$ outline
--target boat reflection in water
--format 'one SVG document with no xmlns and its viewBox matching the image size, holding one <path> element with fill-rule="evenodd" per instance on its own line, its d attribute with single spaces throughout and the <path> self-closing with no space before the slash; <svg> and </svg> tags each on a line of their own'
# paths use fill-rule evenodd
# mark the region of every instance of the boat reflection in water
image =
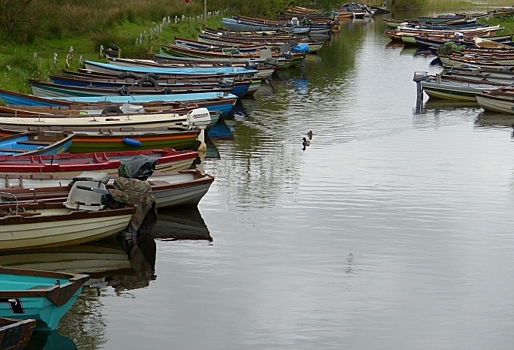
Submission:
<svg viewBox="0 0 514 350">
<path fill-rule="evenodd" d="M 74 350 L 78 348 L 75 342 L 70 338 L 62 335 L 56 330 L 50 332 L 34 332 L 32 335 L 28 344 L 23 350 L 52 350 L 56 349 L 65 350 Z"/>
<path fill-rule="evenodd" d="M 64 247 L 19 251 L 0 254 L 0 266 L 15 268 L 67 272 L 65 273 L 84 273 L 90 275 L 91 279 L 101 278 L 113 271 L 126 270 L 131 268 L 131 264 L 126 252 L 123 249 L 115 240 L 106 240 L 93 243 Z"/>
<path fill-rule="evenodd" d="M 103 305 L 99 296 L 104 292 L 108 292 L 108 288 L 112 287 L 117 295 L 126 290 L 146 287 L 155 276 L 156 245 L 153 237 L 147 234 L 128 241 L 119 238 L 88 244 L 67 247 L 20 251 L 0 254 L 0 265 L 25 269 L 31 269 L 66 272 L 71 273 L 84 273 L 91 276 L 78 299 L 69 311 L 61 319 L 58 330 L 50 333 L 34 332 L 28 346 L 24 349 L 71 349 L 100 348 L 105 341 L 105 333 L 106 323 L 104 319 Z"/>
<path fill-rule="evenodd" d="M 152 232 L 152 237 L 164 240 L 207 240 L 211 242 L 213 241 L 208 228 L 203 219 L 197 207 L 195 207 L 185 210 L 179 210 L 172 208 L 166 209 L 166 208 L 158 210 L 157 222 Z"/>
<path fill-rule="evenodd" d="M 427 101 L 427 96 L 423 93 L 422 98 L 416 98 L 416 105 L 413 109 L 413 115 L 426 115 L 443 116 L 447 119 L 448 114 L 453 115 L 456 113 L 465 116 L 470 113 L 474 114 L 481 110 L 476 102 L 464 101 L 458 101 L 439 99 L 428 98 Z"/>
<path fill-rule="evenodd" d="M 514 124 L 514 114 L 512 115 L 503 113 L 499 113 L 487 111 L 481 111 L 477 116 L 475 122 L 475 126 L 482 127 L 512 127 Z"/>
<path fill-rule="evenodd" d="M 115 273 L 105 279 L 107 286 L 113 287 L 116 292 L 119 293 L 126 290 L 130 290 L 142 288 L 149 286 L 150 281 L 156 279 L 155 271 L 156 253 L 156 244 L 154 238 L 149 234 L 140 234 L 133 238 L 129 237 L 118 237 L 121 244 L 129 257 L 131 265 L 131 273 Z"/>
</svg>

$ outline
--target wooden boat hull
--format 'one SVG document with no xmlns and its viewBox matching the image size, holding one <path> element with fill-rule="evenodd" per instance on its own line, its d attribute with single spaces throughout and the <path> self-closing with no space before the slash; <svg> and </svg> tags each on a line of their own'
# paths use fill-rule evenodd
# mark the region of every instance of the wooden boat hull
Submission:
<svg viewBox="0 0 514 350">
<path fill-rule="evenodd" d="M 83 284 L 90 278 L 86 275 L 76 275 L 34 270 L 22 270 L 0 267 L 0 300 L 6 300 L 0 304 L 0 317 L 4 317 L 17 320 L 23 320 L 32 319 L 36 320 L 36 325 L 35 330 L 48 331 L 56 329 L 62 316 L 68 311 L 75 302 L 78 296 L 82 291 Z"/>
<path fill-rule="evenodd" d="M 198 50 L 176 45 L 161 45 L 161 51 L 167 54 L 178 57 L 182 57 L 218 59 L 229 59 L 231 58 L 249 60 L 255 57 L 247 54 L 230 54 Z M 275 70 L 275 67 L 258 67 L 255 74 L 252 76 L 262 79 L 266 79 L 270 77 Z M 290 67 L 298 65 L 306 55 L 305 53 L 293 53 Z"/>
<path fill-rule="evenodd" d="M 165 94 L 159 95 L 114 96 L 73 97 L 44 98 L 31 95 L 18 93 L 3 89 L 0 89 L 0 99 L 4 101 L 10 106 L 48 106 L 52 107 L 76 105 L 77 104 L 97 104 L 100 109 L 113 105 L 132 104 L 158 104 L 163 105 L 169 103 L 193 103 L 206 108 L 211 112 L 221 111 L 223 117 L 228 114 L 237 101 L 238 97 L 230 93 L 215 93 L 208 92 L 187 94 L 169 95 Z"/>
<path fill-rule="evenodd" d="M 117 173 L 118 168 L 122 162 L 134 159 L 139 156 L 148 156 L 146 157 L 157 159 L 158 163 L 156 167 L 156 171 L 161 172 L 186 169 L 190 168 L 192 164 L 198 155 L 196 151 L 185 150 L 179 151 L 172 149 L 155 149 L 153 150 L 137 150 L 113 152 L 84 153 L 76 154 L 63 154 L 52 156 L 21 156 L 14 158 L 7 156 L 0 156 L 0 172 L 4 175 L 10 176 L 13 179 L 24 174 L 44 174 L 48 179 L 51 174 L 59 174 L 62 176 L 74 177 L 85 171 L 99 171 L 109 173 Z"/>
<path fill-rule="evenodd" d="M 0 155 L 10 155 L 14 156 L 27 155 L 55 155 L 68 151 L 73 142 L 74 134 L 70 132 L 68 133 L 49 131 L 25 131 L 27 132 L 5 135 L 0 140 Z"/>
<path fill-rule="evenodd" d="M 30 208 L 24 203 L 25 211 L 34 216 L 6 215 L 0 217 L 0 251 L 68 246 L 91 242 L 115 236 L 126 228 L 130 221 L 135 210 L 133 207 L 104 210 L 95 212 L 77 211 L 71 211 L 59 203 L 43 203 L 36 208 Z"/>
<path fill-rule="evenodd" d="M 476 94 L 488 89 L 496 89 L 499 87 L 494 85 L 477 83 L 475 84 L 467 83 L 449 82 L 443 81 L 441 82 L 427 81 L 420 82 L 424 92 L 432 98 L 449 99 L 447 100 L 463 101 L 476 102 Z"/>
<path fill-rule="evenodd" d="M 253 69 L 246 69 L 243 67 L 218 67 L 208 68 L 204 67 L 176 68 L 168 68 L 164 67 L 160 68 L 154 67 L 146 67 L 141 66 L 137 67 L 132 67 L 130 71 L 134 73 L 145 74 L 172 75 L 209 75 L 230 74 L 237 73 L 241 75 L 252 76 L 258 72 Z M 86 60 L 85 65 L 86 69 L 90 69 L 101 72 L 112 73 L 122 73 L 127 71 L 126 67 L 117 65 Z"/>
<path fill-rule="evenodd" d="M 310 27 L 304 27 L 282 26 L 277 26 L 273 25 L 269 26 L 257 24 L 253 24 L 243 23 L 235 19 L 231 18 L 222 18 L 222 24 L 225 28 L 229 30 L 240 31 L 252 31 L 275 30 L 279 30 L 288 31 L 295 34 L 306 34 L 310 31 Z"/>
<path fill-rule="evenodd" d="M 110 101 L 114 104 L 120 104 L 127 103 L 136 104 L 155 101 L 171 102 L 194 103 L 206 108 L 211 112 L 221 111 L 221 116 L 225 116 L 229 114 L 230 111 L 237 101 L 238 97 L 230 93 L 226 94 L 220 93 L 194 93 L 192 94 L 164 95 L 140 95 L 124 97 L 122 96 L 107 96 L 85 97 L 64 97 L 56 99 L 57 101 L 64 100 L 74 103 L 93 103 Z M 204 104 L 203 102 L 209 102 Z"/>
<path fill-rule="evenodd" d="M 182 208 L 192 206 L 196 206 L 208 191 L 215 178 L 196 169 L 191 169 L 174 172 L 168 172 L 156 173 L 148 179 L 155 199 L 157 208 Z M 4 181 L 0 182 L 0 188 L 3 183 L 5 188 L 0 196 L 0 202 L 12 201 L 15 195 L 19 202 L 38 200 L 51 201 L 61 201 L 65 199 L 69 192 L 69 188 L 67 184 L 72 181 L 72 176 L 63 175 L 55 178 L 46 178 L 38 180 L 27 177 L 20 181 L 20 177 L 13 179 L 8 183 L 4 175 Z"/>
<path fill-rule="evenodd" d="M 161 47 L 161 52 L 154 55 L 155 60 L 159 62 L 162 61 L 171 63 L 176 62 L 180 64 L 184 64 L 184 63 L 201 65 L 214 63 L 219 65 L 224 64 L 240 66 L 245 66 L 248 62 L 257 64 L 264 63 L 265 58 L 252 58 L 222 57 L 217 58 L 185 56 L 178 56 L 166 53 Z M 277 60 L 277 68 L 288 68 L 292 63 L 292 59 L 279 57 Z M 254 80 L 252 77 L 252 83 Z"/>
<path fill-rule="evenodd" d="M 465 23 L 460 21 L 465 21 L 467 16 L 463 15 L 457 15 L 453 14 L 453 15 L 430 16 L 419 16 L 418 19 L 419 22 L 440 23 L 447 23 L 453 21 L 458 21 L 457 23 Z"/>
<path fill-rule="evenodd" d="M 231 87 L 212 86 L 205 88 L 198 86 L 197 88 L 191 87 L 183 88 L 177 87 L 173 88 L 156 86 L 146 88 L 125 86 L 119 87 L 97 87 L 89 85 L 87 86 L 74 86 L 30 80 L 33 95 L 40 97 L 55 97 L 53 98 L 75 96 L 80 97 L 103 96 L 119 96 L 161 94 L 173 94 L 210 92 L 231 93 L 234 89 Z M 251 83 L 247 83 L 246 90 L 238 91 L 235 92 L 245 94 Z"/>
<path fill-rule="evenodd" d="M 157 208 L 162 208 L 196 206 L 208 191 L 215 178 L 197 170 L 189 170 L 187 171 L 182 171 L 175 175 L 170 173 L 151 178 L 149 182 L 152 184 L 152 191 L 156 200 L 156 204 Z"/>
<path fill-rule="evenodd" d="M 0 126 L 9 129 L 26 130 L 30 127 L 49 128 L 56 130 L 64 130 L 76 132 L 84 131 L 82 132 L 90 131 L 97 132 L 101 129 L 106 130 L 120 128 L 129 128 L 128 130 L 137 130 L 141 131 L 159 128 L 167 129 L 169 127 L 186 120 L 186 116 L 173 113 L 162 113 L 158 114 L 142 114 L 107 116 L 108 115 L 98 116 L 93 115 L 87 116 L 66 118 L 58 117 L 4 117 L 0 119 Z"/>
<path fill-rule="evenodd" d="M 308 40 L 304 38 L 296 36 L 279 36 L 265 35 L 267 36 L 259 35 L 243 35 L 225 34 L 221 32 L 207 32 L 198 35 L 198 41 L 208 43 L 227 45 L 261 44 L 266 45 L 267 48 L 271 50 L 279 48 L 283 44 L 288 44 L 293 41 L 300 43 L 305 43 L 309 45 L 310 52 L 318 52 L 323 46 L 323 42 L 314 39 Z M 310 32 L 309 37 L 318 36 L 323 36 L 320 34 L 317 35 Z"/>
<path fill-rule="evenodd" d="M 211 45 L 198 41 L 179 37 L 175 36 L 174 40 L 175 40 L 176 45 L 187 47 L 200 50 L 226 52 L 231 52 L 236 53 L 240 52 L 245 53 L 257 53 L 261 50 L 266 49 L 266 45 L 261 44 L 259 45 L 223 45 L 224 44 Z"/>
<path fill-rule="evenodd" d="M 64 75 L 55 75 L 50 78 L 55 84 L 68 86 L 83 87 L 89 86 L 103 88 L 120 88 L 124 86 L 129 86 L 138 85 L 137 81 L 131 84 L 123 80 L 106 78 L 101 80 L 97 77 L 84 78 L 63 76 Z M 194 92 L 215 91 L 218 86 L 220 86 L 220 82 L 212 81 L 201 82 L 201 78 L 197 81 L 172 82 L 171 79 L 156 80 L 157 84 L 164 89 L 169 88 L 172 94 L 175 90 L 179 89 L 183 91 L 187 90 L 188 93 Z M 249 94 L 249 90 L 253 80 L 249 79 L 234 79 L 232 88 L 229 92 L 239 97 Z M 130 64 L 122 64 L 117 60 L 118 64 L 130 67 Z"/>
<path fill-rule="evenodd" d="M 30 339 L 36 324 L 36 320 L 32 319 L 20 320 L 16 320 L 2 317 L 0 320 L 0 349 L 5 350 L 16 350 L 21 349 L 26 347 Z"/>
<path fill-rule="evenodd" d="M 512 115 L 514 112 L 511 107 L 514 107 L 514 98 L 511 97 L 499 96 L 489 93 L 480 93 L 482 94 L 477 94 L 476 98 L 478 105 L 487 111 L 498 112 Z"/>
<path fill-rule="evenodd" d="M 311 21 L 310 25 L 305 25 L 297 18 L 284 18 L 278 19 L 264 18 L 252 17 L 240 15 L 232 14 L 232 19 L 236 20 L 240 24 L 244 24 L 261 26 L 262 29 L 266 29 L 266 27 L 284 27 L 287 31 L 291 26 L 293 34 L 305 34 L 310 33 L 313 28 L 319 30 L 323 29 L 330 30 L 334 22 L 327 19 L 322 23 L 315 23 Z"/>
<path fill-rule="evenodd" d="M 462 58 L 458 56 L 450 55 L 440 55 L 439 57 L 444 67 L 460 66 L 465 65 L 469 65 L 482 68 L 495 69 L 502 69 L 508 66 L 514 65 L 514 59 L 505 60 L 483 59 L 470 59 Z"/>
<path fill-rule="evenodd" d="M 183 132 L 171 132 L 149 133 L 145 134 L 136 132 L 132 133 L 128 132 L 124 133 L 120 132 L 116 134 L 95 134 L 77 133 L 75 136 L 76 138 L 69 149 L 70 153 L 104 152 L 119 151 L 131 151 L 135 149 L 148 150 L 166 148 L 172 148 L 178 150 L 186 150 L 195 148 L 199 131 L 185 131 Z M 133 146 L 125 142 L 127 138 L 140 142 L 140 146 Z"/>
</svg>

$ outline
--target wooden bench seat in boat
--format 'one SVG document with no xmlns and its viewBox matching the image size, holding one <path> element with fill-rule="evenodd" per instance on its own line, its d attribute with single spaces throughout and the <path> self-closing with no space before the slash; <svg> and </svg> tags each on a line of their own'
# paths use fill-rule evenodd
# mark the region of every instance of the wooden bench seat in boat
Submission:
<svg viewBox="0 0 514 350">
<path fill-rule="evenodd" d="M 26 290 L 49 290 L 54 288 L 56 286 L 54 285 L 37 285 L 29 288 Z"/>
<path fill-rule="evenodd" d="M 23 153 L 29 151 L 29 149 L 24 149 L 8 148 L 0 148 L 0 152 L 10 152 Z"/>
<path fill-rule="evenodd" d="M 26 141 L 19 141 L 15 142 L 18 144 L 29 145 L 34 145 L 47 146 L 52 144 L 54 142 L 46 141 L 28 140 Z"/>
</svg>

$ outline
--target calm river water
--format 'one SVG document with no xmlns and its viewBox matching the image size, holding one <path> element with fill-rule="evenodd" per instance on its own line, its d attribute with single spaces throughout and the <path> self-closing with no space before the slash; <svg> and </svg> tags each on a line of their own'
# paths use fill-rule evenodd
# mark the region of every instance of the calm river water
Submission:
<svg viewBox="0 0 514 350">
<path fill-rule="evenodd" d="M 250 116 L 234 120 L 234 140 L 214 141 L 220 157 L 205 159 L 204 170 L 217 178 L 195 212 L 162 214 L 158 225 L 160 235 L 175 230 L 204 239 L 194 240 L 156 239 L 155 281 L 143 270 L 140 276 L 120 276 L 116 286 L 87 289 L 61 323 L 58 333 L 52 334 L 56 342 L 74 344 L 80 349 L 194 349 L 198 350 L 289 349 L 512 349 L 514 320 L 514 149 L 510 127 L 496 123 L 498 116 L 483 114 L 481 108 L 426 101 L 416 110 L 416 87 L 412 79 L 415 70 L 435 72 L 441 69 L 430 64 L 434 57 L 415 54 L 415 50 L 390 45 L 381 15 L 372 20 L 349 20 L 318 54 L 309 55 L 303 73 L 301 69 L 281 72 L 252 97 L 243 99 L 242 104 Z M 310 146 L 302 150 L 302 139 L 310 129 L 314 134 Z M 510 126 L 514 119 L 502 123 Z"/>
</svg>

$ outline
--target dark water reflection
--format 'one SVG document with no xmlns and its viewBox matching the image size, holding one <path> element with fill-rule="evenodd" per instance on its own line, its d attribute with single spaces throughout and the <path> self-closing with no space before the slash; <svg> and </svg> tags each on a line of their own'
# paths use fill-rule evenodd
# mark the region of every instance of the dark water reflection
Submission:
<svg viewBox="0 0 514 350">
<path fill-rule="evenodd" d="M 216 140 L 215 157 L 205 159 L 204 169 L 217 178 L 194 216 L 178 218 L 172 213 L 160 223 L 161 238 L 173 229 L 182 234 L 191 228 L 192 236 L 213 238 L 177 240 L 174 233 L 166 239 L 156 238 L 156 280 L 149 280 L 145 287 L 117 292 L 109 287 L 86 292 L 59 331 L 77 342 L 83 332 L 91 335 L 79 348 L 100 349 L 156 348 L 162 349 L 506 349 L 511 347 L 514 305 L 513 261 L 514 155 L 508 118 L 487 117 L 476 105 L 458 105 L 424 100 L 417 106 L 413 71 L 438 72 L 440 68 L 430 64 L 434 57 L 389 44 L 381 16 L 372 20 L 348 21 L 318 54 L 308 58 L 304 70 L 282 71 L 252 97 L 241 101 L 250 116 L 234 121 L 234 141 Z M 301 140 L 310 129 L 314 134 L 310 145 L 303 152 Z M 409 18 L 408 13 L 396 18 Z"/>
</svg>

